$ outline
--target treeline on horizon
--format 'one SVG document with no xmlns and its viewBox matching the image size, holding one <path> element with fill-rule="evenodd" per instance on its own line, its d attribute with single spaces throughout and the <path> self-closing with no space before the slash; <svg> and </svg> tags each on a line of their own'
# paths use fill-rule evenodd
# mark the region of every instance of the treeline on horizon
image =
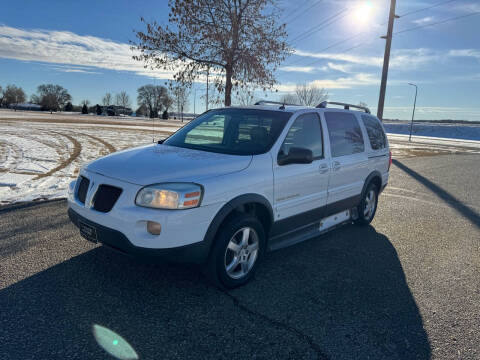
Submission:
<svg viewBox="0 0 480 360">
<path fill-rule="evenodd" d="M 37 92 L 31 95 L 27 103 L 27 95 L 22 88 L 12 84 L 9 84 L 4 88 L 0 85 L 0 108 L 25 109 L 55 112 L 59 111 L 72 112 L 80 112 L 83 114 L 93 113 L 99 115 L 109 115 L 109 116 L 122 114 L 129 115 L 133 114 L 130 97 L 125 91 L 114 94 L 107 92 L 102 99 L 102 104 L 91 105 L 89 100 L 83 100 L 77 105 L 72 104 L 72 98 L 67 89 L 59 85 L 53 84 L 42 84 L 37 87 Z M 170 110 L 175 106 L 178 113 L 182 113 L 187 110 L 187 104 L 189 93 L 185 87 L 178 86 L 167 89 L 167 86 L 148 84 L 137 88 L 137 101 L 138 107 L 135 112 L 135 116 L 147 116 L 151 118 L 161 117 L 168 120 Z"/>
</svg>

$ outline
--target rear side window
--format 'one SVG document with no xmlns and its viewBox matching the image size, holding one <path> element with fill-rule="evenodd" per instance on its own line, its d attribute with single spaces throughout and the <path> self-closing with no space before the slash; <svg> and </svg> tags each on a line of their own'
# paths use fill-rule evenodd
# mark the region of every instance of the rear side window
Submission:
<svg viewBox="0 0 480 360">
<path fill-rule="evenodd" d="M 362 120 L 366 128 L 370 143 L 373 150 L 379 150 L 385 148 L 387 144 L 386 136 L 382 128 L 382 127 L 377 119 L 371 116 L 366 115 L 362 115 Z"/>
<path fill-rule="evenodd" d="M 294 147 L 305 148 L 311 150 L 315 159 L 323 158 L 323 143 L 322 134 L 319 116 L 315 113 L 308 113 L 299 116 L 292 125 L 283 143 L 279 153 L 280 156 L 289 154 L 290 148 Z"/>
<path fill-rule="evenodd" d="M 326 121 L 330 140 L 332 157 L 337 157 L 364 152 L 364 143 L 362 133 L 358 122 L 355 116 L 352 114 L 344 112 L 326 112 L 324 113 Z"/>
</svg>

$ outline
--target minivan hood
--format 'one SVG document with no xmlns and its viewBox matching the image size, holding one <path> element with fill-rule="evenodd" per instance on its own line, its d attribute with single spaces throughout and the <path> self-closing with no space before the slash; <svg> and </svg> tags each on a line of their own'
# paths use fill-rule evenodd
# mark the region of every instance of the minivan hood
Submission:
<svg viewBox="0 0 480 360">
<path fill-rule="evenodd" d="M 130 149 L 114 153 L 96 160 L 86 166 L 86 170 L 98 173 L 105 176 L 140 185 L 148 185 L 156 183 L 176 181 L 189 181 L 193 182 L 210 177 L 240 171 L 249 166 L 252 156 L 239 156 L 215 153 L 158 144 L 154 144 Z"/>
</svg>

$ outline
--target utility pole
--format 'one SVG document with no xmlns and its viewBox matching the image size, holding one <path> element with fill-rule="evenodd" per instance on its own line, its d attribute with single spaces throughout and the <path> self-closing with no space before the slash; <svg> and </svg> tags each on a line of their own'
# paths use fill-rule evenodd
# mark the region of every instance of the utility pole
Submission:
<svg viewBox="0 0 480 360">
<path fill-rule="evenodd" d="M 208 111 L 209 96 L 208 91 L 209 93 L 209 67 L 207 67 L 207 76 L 206 93 L 206 111 Z"/>
<path fill-rule="evenodd" d="M 412 83 L 408 83 L 409 85 L 414 86 L 415 86 L 415 96 L 413 110 L 412 115 L 412 119 L 410 125 L 410 130 L 409 139 L 409 143 L 411 140 L 412 132 L 414 117 L 416 105 L 417 94 L 418 86 Z"/>
<path fill-rule="evenodd" d="M 384 57 L 384 61 L 383 66 L 381 83 L 379 99 L 377 111 L 377 117 L 381 120 L 383 120 L 383 116 L 385 97 L 390 56 L 391 45 L 393 33 L 394 18 L 399 18 L 399 16 L 395 15 L 396 0 L 391 0 L 389 17 L 387 35 L 380 38 L 386 39 L 386 43 Z"/>
</svg>

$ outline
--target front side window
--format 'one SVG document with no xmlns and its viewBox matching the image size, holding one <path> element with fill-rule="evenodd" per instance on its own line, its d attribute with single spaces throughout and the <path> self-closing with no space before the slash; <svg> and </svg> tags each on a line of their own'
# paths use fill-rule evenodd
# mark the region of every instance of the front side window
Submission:
<svg viewBox="0 0 480 360">
<path fill-rule="evenodd" d="M 362 120 L 366 128 L 372 150 L 379 150 L 385 148 L 387 144 L 386 136 L 382 128 L 382 127 L 377 119 L 371 116 L 366 115 L 362 115 Z"/>
<path fill-rule="evenodd" d="M 325 112 L 325 117 L 328 129 L 331 149 L 332 157 L 337 157 L 359 153 L 364 151 L 364 143 L 362 134 L 359 123 L 353 114 L 345 112 Z"/>
<path fill-rule="evenodd" d="M 172 146 L 195 149 L 205 151 L 237 155 L 255 155 L 267 152 L 275 142 L 288 121 L 292 113 L 288 112 L 250 109 L 239 109 L 231 108 L 214 110 L 205 113 L 194 120 L 167 139 L 164 144 Z"/>
<path fill-rule="evenodd" d="M 299 116 L 292 125 L 288 132 L 286 137 L 280 149 L 279 156 L 287 156 L 291 148 L 294 147 L 308 149 L 312 151 L 314 159 L 323 158 L 323 144 L 322 133 L 319 116 L 315 113 L 308 113 Z"/>
</svg>

